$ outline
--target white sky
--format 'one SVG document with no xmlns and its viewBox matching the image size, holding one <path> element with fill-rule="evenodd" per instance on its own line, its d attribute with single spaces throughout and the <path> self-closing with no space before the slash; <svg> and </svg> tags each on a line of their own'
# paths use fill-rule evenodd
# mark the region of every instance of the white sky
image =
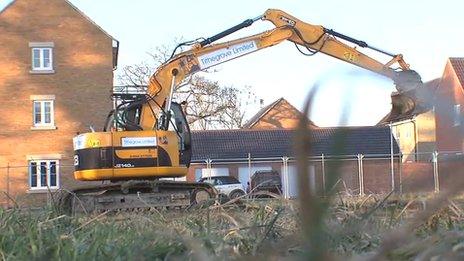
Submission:
<svg viewBox="0 0 464 261">
<path fill-rule="evenodd" d="M 395 53 L 402 53 L 411 67 L 420 73 L 425 81 L 441 77 L 447 57 L 464 56 L 463 39 L 464 20 L 462 16 L 464 2 L 457 0 L 428 1 L 412 0 L 365 1 L 307 0 L 277 0 L 255 1 L 244 0 L 224 1 L 213 0 L 191 1 L 184 0 L 170 1 L 136 0 L 70 0 L 80 9 L 121 43 L 120 50 L 119 67 L 144 61 L 151 61 L 147 53 L 153 50 L 156 46 L 169 45 L 177 38 L 188 40 L 211 36 L 246 19 L 255 17 L 263 13 L 268 8 L 279 8 L 307 23 L 318 24 L 364 41 L 373 46 Z M 207 75 L 225 85 L 251 86 L 258 97 L 264 99 L 265 105 L 283 96 L 300 110 L 308 93 L 314 84 L 318 81 L 320 86 L 313 104 L 311 119 L 320 126 L 338 126 L 341 109 L 349 110 L 348 125 L 374 125 L 390 110 L 390 94 L 394 89 L 393 83 L 389 80 L 322 54 L 311 57 L 302 56 L 291 43 L 282 44 L 217 66 L 215 72 Z M 259 21 L 250 28 L 226 38 L 230 40 L 272 28 L 271 23 Z M 12 0 L 0 0 L 0 9 L 5 5 Z M 386 62 L 389 57 L 385 57 L 382 61 Z"/>
</svg>

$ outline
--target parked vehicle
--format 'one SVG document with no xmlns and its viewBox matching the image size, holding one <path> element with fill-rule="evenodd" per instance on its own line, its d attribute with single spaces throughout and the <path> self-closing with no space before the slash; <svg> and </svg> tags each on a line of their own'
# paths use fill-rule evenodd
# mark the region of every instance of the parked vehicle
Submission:
<svg viewBox="0 0 464 261">
<path fill-rule="evenodd" d="M 280 175 L 277 171 L 273 170 L 261 170 L 254 173 L 251 178 L 251 183 L 249 186 L 248 190 L 255 195 L 266 196 L 273 196 L 273 194 L 280 195 L 282 194 L 282 184 Z"/>
<path fill-rule="evenodd" d="M 218 191 L 220 195 L 225 196 L 231 199 L 234 199 L 242 196 L 246 194 L 243 185 L 236 178 L 229 176 L 214 176 L 212 177 L 205 177 L 200 179 L 199 182 L 205 182 L 210 184 L 214 186 Z"/>
</svg>

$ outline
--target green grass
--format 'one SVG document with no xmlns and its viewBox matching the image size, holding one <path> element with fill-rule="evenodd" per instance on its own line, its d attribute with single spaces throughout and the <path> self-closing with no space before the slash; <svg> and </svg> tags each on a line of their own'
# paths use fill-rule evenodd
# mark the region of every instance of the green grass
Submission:
<svg viewBox="0 0 464 261">
<path fill-rule="evenodd" d="M 141 260 L 187 259 L 202 260 L 291 258 L 304 259 L 311 256 L 307 252 L 305 238 L 301 232 L 305 222 L 300 222 L 301 214 L 298 202 L 279 200 L 248 202 L 226 208 L 216 205 L 205 209 L 189 210 L 154 211 L 139 213 L 103 213 L 86 216 L 74 217 L 63 215 L 51 209 L 45 209 L 40 211 L 0 210 L 0 260 L 46 260 L 50 259 L 73 260 Z M 464 253 L 464 225 L 461 207 L 464 201 L 457 199 L 450 202 L 413 229 L 413 233 L 407 234 L 405 242 L 395 246 L 387 245 L 387 238 L 405 235 L 400 232 L 425 206 L 421 203 L 415 204 L 416 197 L 391 198 L 380 205 L 382 198 L 371 197 L 367 198 L 335 197 L 331 201 L 325 203 L 329 206 L 319 236 L 326 250 L 325 257 L 344 259 L 348 257 L 355 259 L 374 257 L 380 253 L 383 257 L 393 260 L 410 260 L 423 257 L 427 259 L 438 257 L 462 258 Z"/>
<path fill-rule="evenodd" d="M 102 214 L 83 217 L 72 217 L 58 214 L 51 210 L 33 212 L 14 210 L 0 210 L 0 259 L 11 260 L 47 259 L 82 260 L 134 259 L 143 260 L 164 259 L 168 257 L 227 258 L 239 258 L 245 255 L 258 254 L 265 245 L 271 242 L 276 242 L 284 236 L 295 233 L 296 225 L 282 224 L 295 221 L 291 211 L 285 211 L 286 206 L 279 204 L 261 204 L 256 203 L 235 206 L 226 210 L 219 208 L 212 208 L 188 211 L 158 211 L 139 213 Z"/>
</svg>

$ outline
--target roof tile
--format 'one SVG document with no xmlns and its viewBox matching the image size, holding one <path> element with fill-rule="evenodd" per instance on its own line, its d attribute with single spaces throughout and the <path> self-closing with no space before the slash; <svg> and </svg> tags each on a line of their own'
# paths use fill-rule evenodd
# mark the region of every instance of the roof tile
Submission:
<svg viewBox="0 0 464 261">
<path fill-rule="evenodd" d="M 223 160 L 238 159 L 244 159 L 248 157 L 249 152 L 253 158 L 273 158 L 286 156 L 290 157 L 294 156 L 293 147 L 293 142 L 295 134 L 295 130 L 287 129 L 273 129 L 265 130 L 243 129 L 238 129 L 234 130 L 218 130 L 196 131 L 192 131 L 193 149 L 193 162 L 202 162 L 207 159 Z M 390 131 L 388 127 L 380 126 L 367 127 L 340 127 L 312 129 L 309 134 L 312 141 L 311 154 L 315 156 L 323 154 L 328 155 L 385 154 L 390 154 Z M 341 144 L 344 149 L 343 151 L 334 151 L 337 142 L 336 135 L 342 135 Z M 399 149 L 395 141 L 394 146 L 394 152 L 398 153 Z"/>
<path fill-rule="evenodd" d="M 464 88 L 464 57 L 450 57 L 449 59 L 452 66 L 459 80 L 462 87 Z"/>
</svg>

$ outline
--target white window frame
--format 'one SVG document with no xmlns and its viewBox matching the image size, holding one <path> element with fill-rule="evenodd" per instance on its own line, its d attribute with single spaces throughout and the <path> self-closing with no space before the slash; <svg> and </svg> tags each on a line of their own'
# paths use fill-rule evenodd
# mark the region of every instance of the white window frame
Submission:
<svg viewBox="0 0 464 261">
<path fill-rule="evenodd" d="M 58 159 L 48 159 L 44 160 L 30 160 L 28 166 L 28 170 L 29 184 L 30 190 L 42 190 L 55 189 L 59 189 L 60 185 L 60 163 Z M 51 166 L 54 161 L 55 165 L 55 174 L 56 178 L 54 187 L 51 184 Z M 42 174 L 46 175 L 45 176 L 45 184 L 42 184 Z M 42 168 L 42 164 L 45 164 L 45 173 L 41 172 Z M 35 186 L 33 186 L 33 179 L 35 179 Z M 35 171 L 35 177 L 33 177 L 33 171 Z"/>
<path fill-rule="evenodd" d="M 32 107 L 33 114 L 32 112 L 33 120 L 33 127 L 55 127 L 54 110 L 54 100 L 52 99 L 45 99 L 43 100 L 33 100 L 32 104 L 33 108 Z M 50 122 L 48 123 L 45 122 L 45 105 L 46 103 L 50 103 Z M 40 103 L 40 121 L 36 123 L 36 103 Z"/>
<path fill-rule="evenodd" d="M 31 66 L 33 71 L 52 71 L 53 69 L 53 48 L 49 47 L 33 47 L 35 48 L 31 48 L 32 56 L 32 66 Z M 45 58 L 44 54 L 45 50 L 49 50 L 49 66 L 45 66 Z M 37 68 L 35 65 L 35 55 L 34 55 L 36 50 L 40 51 L 39 52 L 39 58 L 38 56 L 39 61 L 39 65 Z"/>
<path fill-rule="evenodd" d="M 30 73 L 33 74 L 45 74 L 54 73 L 54 43 L 52 42 L 29 42 L 29 46 L 31 49 L 31 68 Z M 34 57 L 35 59 L 34 53 L 37 49 L 39 52 L 39 66 L 36 67 L 34 63 Z M 50 62 L 48 66 L 45 66 L 45 58 L 44 54 L 45 50 L 49 50 L 49 56 Z"/>
<path fill-rule="evenodd" d="M 459 104 L 455 104 L 453 108 L 453 126 L 460 126 L 461 124 L 461 105 Z"/>
</svg>

